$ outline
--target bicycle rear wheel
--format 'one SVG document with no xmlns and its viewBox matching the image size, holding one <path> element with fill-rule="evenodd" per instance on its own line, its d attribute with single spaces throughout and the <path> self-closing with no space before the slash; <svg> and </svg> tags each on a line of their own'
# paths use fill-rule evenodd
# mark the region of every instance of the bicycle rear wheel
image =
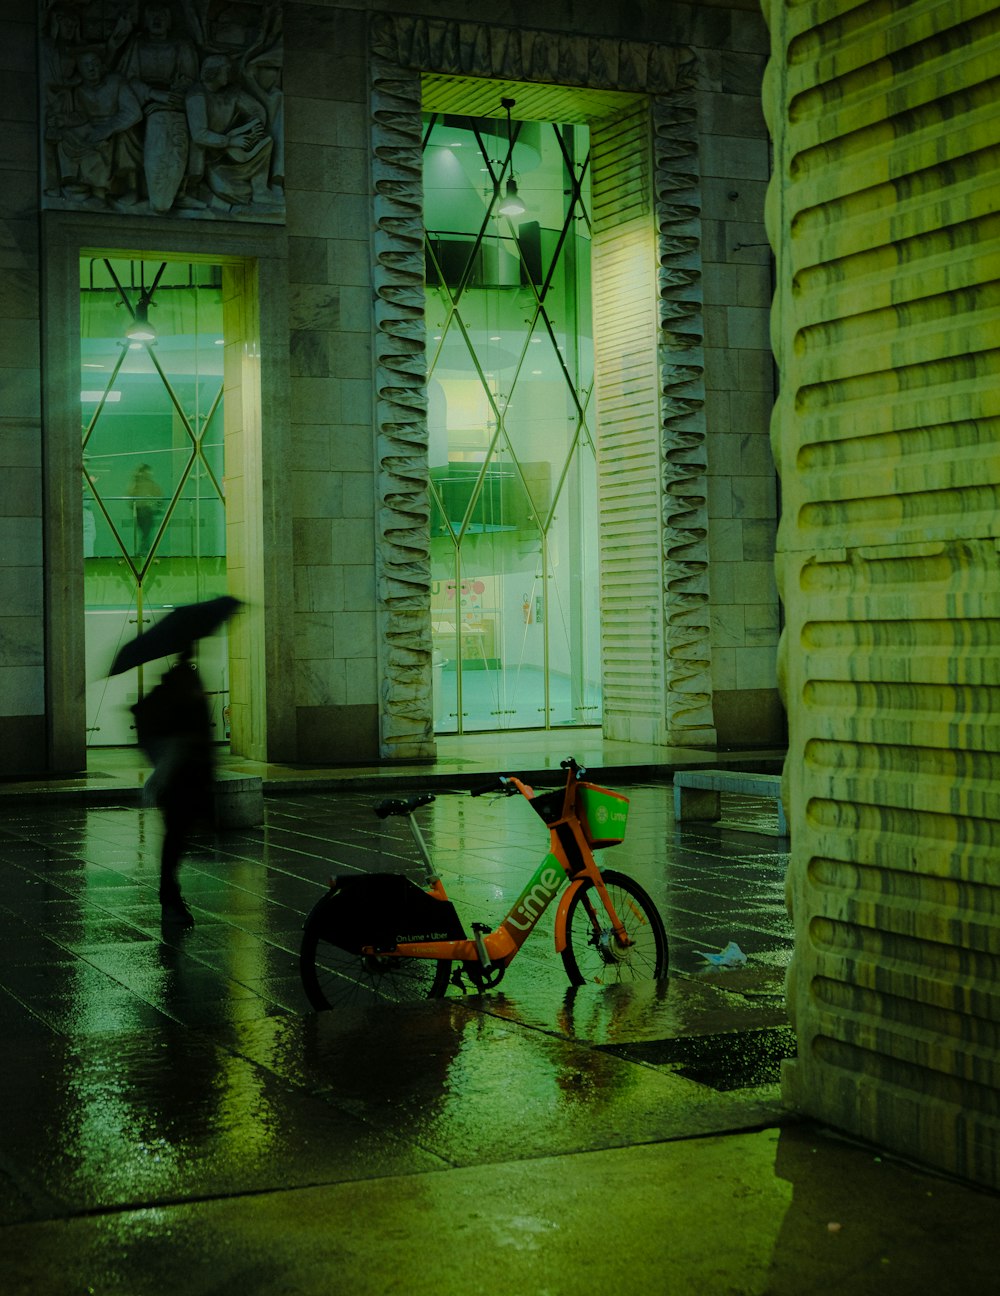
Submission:
<svg viewBox="0 0 1000 1296">
<path fill-rule="evenodd" d="M 451 964 L 446 960 L 357 955 L 331 943 L 323 934 L 329 927 L 328 906 L 337 903 L 337 897 L 327 895 L 314 907 L 305 922 L 300 950 L 300 971 L 303 987 L 311 1005 L 319 1011 L 376 1001 L 402 1003 L 445 995 Z"/>
<path fill-rule="evenodd" d="M 668 971 L 668 943 L 665 928 L 659 913 L 649 895 L 628 876 L 612 871 L 603 871 L 602 875 L 612 904 L 632 943 L 624 945 L 616 938 L 606 910 L 592 882 L 586 881 L 571 899 L 567 913 L 567 944 L 562 956 L 566 972 L 571 984 L 604 984 L 663 979 Z"/>
</svg>

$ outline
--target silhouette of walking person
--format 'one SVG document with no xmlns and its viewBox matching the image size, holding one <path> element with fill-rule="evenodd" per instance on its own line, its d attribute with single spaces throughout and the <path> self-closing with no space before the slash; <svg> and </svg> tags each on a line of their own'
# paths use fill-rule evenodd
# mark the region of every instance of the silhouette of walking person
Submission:
<svg viewBox="0 0 1000 1296">
<path fill-rule="evenodd" d="M 202 826 L 211 827 L 214 816 L 214 763 L 208 700 L 189 645 L 181 655 L 181 660 L 166 673 L 158 686 L 134 708 L 139 741 L 154 761 L 154 769 L 145 789 L 160 810 L 163 819 L 159 895 L 164 926 L 192 927 L 195 921 L 182 895 L 178 877 L 181 860 L 192 833 Z"/>
</svg>

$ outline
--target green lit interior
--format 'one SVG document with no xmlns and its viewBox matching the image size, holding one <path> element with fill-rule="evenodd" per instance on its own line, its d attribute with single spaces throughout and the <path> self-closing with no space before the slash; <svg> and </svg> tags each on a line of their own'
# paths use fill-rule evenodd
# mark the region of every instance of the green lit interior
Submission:
<svg viewBox="0 0 1000 1296">
<path fill-rule="evenodd" d="M 86 640 L 88 675 L 88 733 L 91 746 L 134 741 L 127 707 L 143 686 L 135 671 L 109 681 L 105 674 L 118 646 L 169 607 L 226 592 L 225 523 L 223 484 L 223 353 L 221 272 L 218 266 L 99 258 L 81 261 L 81 386 Z M 217 736 L 224 737 L 228 679 L 224 635 L 200 645 L 200 666 L 215 703 Z M 126 332 L 146 294 L 152 298 L 146 314 L 157 336 L 153 342 L 129 342 Z"/>
<path fill-rule="evenodd" d="M 433 632 L 436 731 L 451 732 L 598 724 L 601 719 L 595 448 L 589 425 L 594 372 L 591 311 L 589 130 L 581 125 L 513 121 L 509 137 L 506 119 L 426 114 L 424 143 Z M 526 210 L 515 217 L 500 214 L 499 206 L 513 177 Z"/>
</svg>

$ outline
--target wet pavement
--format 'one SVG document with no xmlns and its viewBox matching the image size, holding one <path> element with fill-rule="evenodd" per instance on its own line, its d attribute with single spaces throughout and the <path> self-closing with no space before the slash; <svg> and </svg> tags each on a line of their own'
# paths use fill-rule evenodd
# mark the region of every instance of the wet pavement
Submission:
<svg viewBox="0 0 1000 1296">
<path fill-rule="evenodd" d="M 159 820 L 130 796 L 68 801 L 56 797 L 0 796 L 0 1023 L 7 1046 L 0 1074 L 0 1292 L 13 1293 L 275 1293 L 487 1293 L 500 1286 L 540 1296 L 589 1288 L 657 1293 L 944 1292 L 995 1284 L 986 1242 L 1000 1221 L 997 1198 L 899 1165 L 802 1122 L 781 1107 L 779 1061 L 795 1048 L 783 1007 L 782 980 L 793 942 L 783 900 L 787 842 L 775 836 L 776 814 L 763 803 L 726 802 L 726 826 L 674 825 L 668 780 L 613 781 L 632 800 L 625 844 L 602 853 L 607 866 L 634 876 L 661 908 L 671 944 L 671 976 L 659 985 L 570 988 L 544 918 L 496 991 L 404 1006 L 369 1005 L 344 1014 L 313 1014 L 300 987 L 296 956 L 303 918 L 333 871 L 412 868 L 416 854 L 404 823 L 373 816 L 384 786 L 269 787 L 265 825 L 198 840 L 181 873 L 196 925 L 190 932 L 162 932 L 156 896 Z M 448 767 L 426 772 L 438 799 L 422 815 L 435 860 L 464 921 L 498 922 L 546 849 L 546 830 L 524 801 L 476 799 L 450 785 Z M 745 969 L 715 970 L 700 955 L 735 940 L 748 957 Z"/>
</svg>

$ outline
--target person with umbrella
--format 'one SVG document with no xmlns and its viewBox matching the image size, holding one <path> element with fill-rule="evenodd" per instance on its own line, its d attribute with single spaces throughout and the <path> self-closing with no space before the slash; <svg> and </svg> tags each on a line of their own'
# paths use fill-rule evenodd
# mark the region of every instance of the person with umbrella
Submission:
<svg viewBox="0 0 1000 1296">
<path fill-rule="evenodd" d="M 164 926 L 191 927 L 195 921 L 182 895 L 178 877 L 181 860 L 192 832 L 202 823 L 210 825 L 214 817 L 214 755 L 209 703 L 194 660 L 194 642 L 215 630 L 240 607 L 239 601 L 228 596 L 173 609 L 157 624 L 120 649 L 110 671 L 112 675 L 171 654 L 179 654 L 179 661 L 167 671 L 157 686 L 132 707 L 139 743 L 155 766 L 144 791 L 161 811 L 164 829 L 160 860 L 159 898 Z"/>
<path fill-rule="evenodd" d="M 210 827 L 214 817 L 214 758 L 211 719 L 208 701 L 194 658 L 193 645 L 187 645 L 178 661 L 143 702 L 156 698 L 153 709 L 147 710 L 144 746 L 155 764 L 146 786 L 146 795 L 155 801 L 164 821 L 160 861 L 159 897 L 163 924 L 190 928 L 195 920 L 182 896 L 178 877 L 180 864 L 191 834 L 200 826 Z"/>
</svg>

